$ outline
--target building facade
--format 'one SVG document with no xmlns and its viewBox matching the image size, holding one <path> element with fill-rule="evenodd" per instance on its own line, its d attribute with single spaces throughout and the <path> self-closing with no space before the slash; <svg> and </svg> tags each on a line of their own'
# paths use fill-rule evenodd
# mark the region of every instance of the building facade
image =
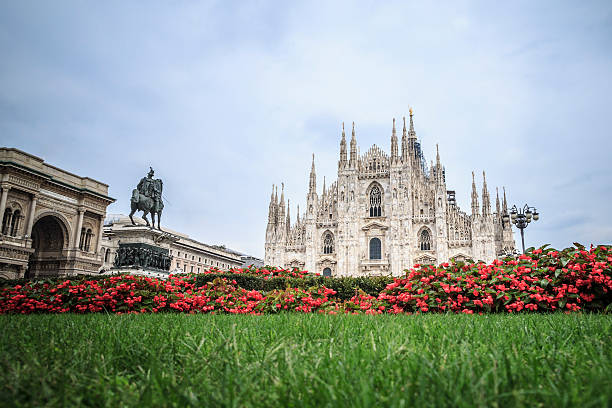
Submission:
<svg viewBox="0 0 612 408">
<path fill-rule="evenodd" d="M 242 266 L 243 268 L 247 268 L 251 267 L 260 268 L 264 266 L 264 260 L 253 256 L 248 255 L 244 255 L 240 257 L 242 261 Z"/>
<path fill-rule="evenodd" d="M 452 258 L 492 261 L 496 256 L 514 251 L 514 240 L 511 225 L 503 222 L 502 215 L 507 213 L 507 202 L 505 192 L 501 203 L 497 193 L 495 211 L 491 210 L 491 202 L 484 172 L 480 207 L 476 184 L 472 172 L 471 215 L 463 211 L 456 204 L 455 191 L 447 190 L 444 168 L 438 150 L 435 163 L 427 166 L 414 128 L 412 109 L 407 130 L 405 117 L 400 147 L 393 119 L 390 156 L 374 144 L 363 156 L 358 154 L 354 123 L 348 151 L 343 124 L 338 165 L 338 179 L 327 187 L 324 180 L 321 195 L 317 191 L 317 182 L 313 155 L 306 211 L 302 214 L 298 211 L 296 221 L 292 224 L 289 211 L 285 206 L 284 185 L 278 198 L 278 189 L 274 187 L 270 200 L 265 245 L 265 264 L 289 268 L 295 267 L 332 276 L 386 275 L 400 275 L 415 264 L 437 264 Z"/>
<path fill-rule="evenodd" d="M 218 246 L 207 245 L 178 232 L 172 231 L 165 227 L 161 231 L 147 227 L 142 219 L 134 217 L 137 225 L 133 226 L 128 216 L 124 215 L 113 215 L 106 218 L 104 225 L 101 248 L 104 262 L 102 268 L 107 271 L 112 269 L 119 243 L 146 243 L 168 249 L 171 260 L 170 272 L 175 273 L 199 273 L 214 267 L 223 270 L 241 267 L 242 263 L 240 254 L 234 252 Z"/>
<path fill-rule="evenodd" d="M 40 158 L 13 148 L 0 148 L 0 214 L 2 218 L 2 227 L 0 231 L 0 278 L 11 278 L 96 273 L 102 264 L 100 248 L 103 222 L 107 206 L 114 201 L 108 194 L 108 185 L 87 177 L 80 177 L 46 163 Z"/>
</svg>

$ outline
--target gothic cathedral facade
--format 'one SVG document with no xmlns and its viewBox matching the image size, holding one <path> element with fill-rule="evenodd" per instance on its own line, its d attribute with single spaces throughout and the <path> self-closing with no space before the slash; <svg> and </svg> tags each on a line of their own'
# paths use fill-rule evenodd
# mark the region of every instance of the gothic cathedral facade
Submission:
<svg viewBox="0 0 612 408">
<path fill-rule="evenodd" d="M 391 140 L 391 156 L 374 144 L 363 156 L 358 154 L 354 123 L 348 158 L 346 138 L 343 125 L 337 181 L 326 187 L 324 181 L 321 195 L 317 194 L 314 154 L 305 214 L 297 213 L 297 220 L 291 224 L 289 206 L 285 207 L 284 184 L 279 198 L 274 188 L 270 200 L 265 245 L 265 264 L 289 268 L 295 267 L 328 276 L 399 275 L 415 264 L 437 264 L 453 258 L 457 260 L 472 259 L 490 262 L 498 256 L 514 251 L 515 244 L 510 223 L 504 223 L 502 216 L 507 213 L 507 203 L 504 191 L 502 204 L 497 193 L 495 212 L 491 212 L 491 205 L 484 172 L 481 210 L 473 173 L 472 177 L 471 214 L 467 214 L 457 206 L 454 191 L 447 190 L 444 169 L 437 151 L 435 164 L 427 165 L 414 129 L 412 109 L 410 111 L 409 128 L 407 132 L 405 117 L 400 151 L 394 119 Z"/>
</svg>

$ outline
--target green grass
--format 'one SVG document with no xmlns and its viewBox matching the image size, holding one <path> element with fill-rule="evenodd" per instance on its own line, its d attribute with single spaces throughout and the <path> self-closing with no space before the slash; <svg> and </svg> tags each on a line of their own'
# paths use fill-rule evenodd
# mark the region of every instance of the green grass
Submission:
<svg viewBox="0 0 612 408">
<path fill-rule="evenodd" d="M 302 407 L 341 406 L 360 407 L 383 406 L 459 406 L 514 407 L 610 406 L 612 402 L 612 317 L 603 315 L 513 315 L 333 316 L 288 314 L 263 316 L 187 315 L 172 314 L 125 316 L 97 315 L 56 315 L 0 316 L 0 406 L 287 406 Z"/>
</svg>

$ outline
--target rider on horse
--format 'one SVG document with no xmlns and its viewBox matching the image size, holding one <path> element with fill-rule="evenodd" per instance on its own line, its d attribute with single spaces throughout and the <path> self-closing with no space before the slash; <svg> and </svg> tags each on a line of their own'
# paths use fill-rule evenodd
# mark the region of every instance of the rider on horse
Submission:
<svg viewBox="0 0 612 408">
<path fill-rule="evenodd" d="M 147 213 L 151 213 L 153 225 L 155 224 L 155 219 L 154 215 L 158 213 L 158 228 L 160 228 L 159 223 L 162 209 L 163 209 L 162 193 L 163 183 L 161 179 L 154 179 L 154 170 L 150 167 L 147 177 L 143 177 L 138 184 L 137 188 L 133 192 L 131 202 L 132 211 L 130 214 L 130 219 L 132 219 L 132 223 L 135 224 L 132 218 L 132 216 L 137 209 L 143 211 L 143 218 L 148 226 L 149 224 L 146 217 Z"/>
</svg>

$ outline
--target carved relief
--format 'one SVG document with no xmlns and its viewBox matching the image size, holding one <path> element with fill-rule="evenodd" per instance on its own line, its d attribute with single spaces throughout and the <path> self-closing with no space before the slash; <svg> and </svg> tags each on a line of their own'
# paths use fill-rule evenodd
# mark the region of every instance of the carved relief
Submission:
<svg viewBox="0 0 612 408">
<path fill-rule="evenodd" d="M 89 208 L 95 210 L 95 212 L 101 213 L 105 213 L 106 209 L 106 205 L 105 205 L 98 201 L 95 201 L 87 199 L 85 200 L 84 201 L 84 205 Z"/>
<path fill-rule="evenodd" d="M 20 177 L 14 174 L 10 174 L 9 177 L 8 181 L 12 184 L 20 186 L 25 188 L 28 190 L 33 190 L 35 191 L 39 189 L 40 185 L 36 182 L 24 177 Z"/>
</svg>

